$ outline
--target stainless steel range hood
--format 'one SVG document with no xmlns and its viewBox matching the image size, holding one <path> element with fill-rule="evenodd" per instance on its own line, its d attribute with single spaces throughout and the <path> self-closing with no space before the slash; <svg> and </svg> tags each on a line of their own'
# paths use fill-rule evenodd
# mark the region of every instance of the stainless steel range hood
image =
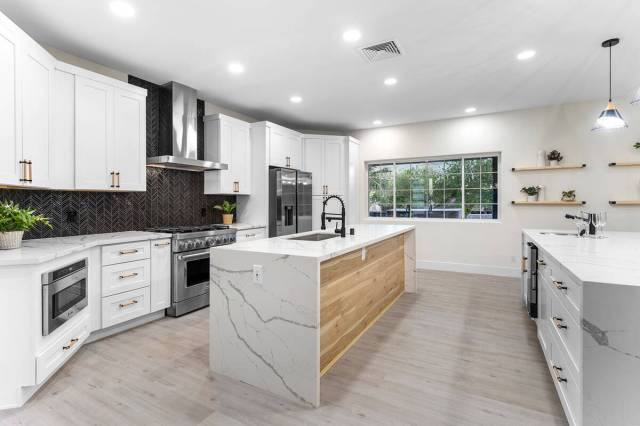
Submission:
<svg viewBox="0 0 640 426">
<path fill-rule="evenodd" d="M 198 144 L 197 139 L 198 133 L 197 94 L 196 90 L 176 82 L 171 82 L 163 86 L 166 90 L 161 94 L 160 107 L 159 156 L 147 157 L 147 166 L 201 172 L 209 170 L 225 170 L 229 168 L 226 164 L 197 159 Z"/>
</svg>

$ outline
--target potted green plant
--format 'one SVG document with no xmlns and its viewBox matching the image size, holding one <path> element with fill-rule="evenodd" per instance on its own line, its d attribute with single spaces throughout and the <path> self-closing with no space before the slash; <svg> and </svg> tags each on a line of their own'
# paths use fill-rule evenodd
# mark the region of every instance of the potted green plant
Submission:
<svg viewBox="0 0 640 426">
<path fill-rule="evenodd" d="M 526 187 L 522 187 L 521 192 L 525 193 L 527 198 L 528 203 L 529 202 L 533 202 L 538 200 L 538 196 L 540 188 L 537 186 L 530 186 Z"/>
<path fill-rule="evenodd" d="M 0 249 L 13 249 L 20 248 L 24 232 L 31 229 L 39 223 L 43 224 L 52 229 L 49 219 L 41 215 L 35 214 L 35 211 L 27 208 L 22 208 L 17 204 L 10 201 L 0 203 Z"/>
<path fill-rule="evenodd" d="M 223 224 L 228 225 L 233 224 L 233 213 L 236 207 L 236 203 L 232 203 L 225 199 L 221 205 L 214 205 L 214 209 L 222 211 Z"/>
<path fill-rule="evenodd" d="M 632 146 L 636 149 L 640 149 L 640 142 L 637 142 Z"/>
<path fill-rule="evenodd" d="M 556 150 L 552 150 L 547 156 L 549 163 L 550 167 L 556 167 L 560 164 L 559 163 L 563 158 L 562 154 L 558 151 Z"/>
<path fill-rule="evenodd" d="M 565 191 L 562 191 L 562 195 L 561 200 L 566 202 L 570 202 L 575 201 L 576 197 L 576 191 L 574 190 L 569 190 Z"/>
</svg>

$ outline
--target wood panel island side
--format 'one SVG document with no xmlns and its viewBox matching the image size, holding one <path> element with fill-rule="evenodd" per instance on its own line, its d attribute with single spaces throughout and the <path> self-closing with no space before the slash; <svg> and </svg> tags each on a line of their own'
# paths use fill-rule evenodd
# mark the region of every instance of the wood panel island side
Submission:
<svg viewBox="0 0 640 426">
<path fill-rule="evenodd" d="M 415 255 L 415 231 L 412 225 L 354 225 L 356 235 L 319 241 L 304 241 L 291 239 L 316 232 L 292 235 L 211 248 L 210 369 L 213 373 L 225 375 L 301 403 L 317 407 L 320 403 L 320 378 L 403 293 L 416 291 Z"/>
</svg>

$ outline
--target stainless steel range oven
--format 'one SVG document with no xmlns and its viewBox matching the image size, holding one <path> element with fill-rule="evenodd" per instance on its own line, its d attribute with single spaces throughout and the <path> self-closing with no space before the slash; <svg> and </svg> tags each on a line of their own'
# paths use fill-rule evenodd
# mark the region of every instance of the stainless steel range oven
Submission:
<svg viewBox="0 0 640 426">
<path fill-rule="evenodd" d="M 209 305 L 209 289 L 210 247 L 234 243 L 236 239 L 236 230 L 222 225 L 207 225 L 203 226 L 164 228 L 155 228 L 151 231 L 158 232 L 172 233 L 172 304 L 167 310 L 167 315 L 178 316 Z"/>
<path fill-rule="evenodd" d="M 42 274 L 41 278 L 42 286 L 42 336 L 48 335 L 87 306 L 87 258 L 77 262 L 60 268 L 53 271 Z"/>
</svg>

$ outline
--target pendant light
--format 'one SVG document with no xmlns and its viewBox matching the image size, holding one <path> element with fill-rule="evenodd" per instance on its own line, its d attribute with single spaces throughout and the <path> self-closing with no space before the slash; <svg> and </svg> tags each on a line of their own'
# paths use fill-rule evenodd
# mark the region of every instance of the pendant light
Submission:
<svg viewBox="0 0 640 426">
<path fill-rule="evenodd" d="M 611 82 L 612 78 L 611 73 L 611 48 L 619 43 L 619 38 L 614 38 L 602 42 L 602 48 L 609 48 L 609 99 L 606 108 L 602 111 L 597 120 L 595 125 L 591 130 L 593 131 L 611 129 L 616 129 L 628 127 L 628 125 L 619 112 L 612 100 L 612 95 Z"/>
</svg>

